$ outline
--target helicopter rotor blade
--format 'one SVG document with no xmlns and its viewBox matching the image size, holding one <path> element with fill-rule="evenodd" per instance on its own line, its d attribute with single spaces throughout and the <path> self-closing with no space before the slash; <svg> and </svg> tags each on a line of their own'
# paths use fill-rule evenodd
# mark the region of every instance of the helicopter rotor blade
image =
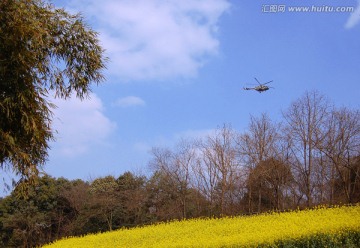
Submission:
<svg viewBox="0 0 360 248">
<path fill-rule="evenodd" d="M 268 84 L 274 81 L 272 80 L 268 82 L 263 84 L 264 85 Z"/>
<path fill-rule="evenodd" d="M 262 84 L 256 79 L 258 78 L 254 78 L 258 83 L 260 85 Z"/>
</svg>

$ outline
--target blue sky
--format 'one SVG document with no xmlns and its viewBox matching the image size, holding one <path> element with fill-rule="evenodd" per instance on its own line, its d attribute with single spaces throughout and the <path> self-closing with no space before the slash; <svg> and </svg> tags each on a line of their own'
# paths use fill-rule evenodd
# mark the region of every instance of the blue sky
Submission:
<svg viewBox="0 0 360 248">
<path fill-rule="evenodd" d="M 72 179 L 79 178 L 86 180 L 110 174 L 117 176 L 126 171 L 131 171 L 147 173 L 150 147 L 161 146 L 172 147 L 180 138 L 204 136 L 219 126 L 227 123 L 240 132 L 247 129 L 250 114 L 256 116 L 266 112 L 273 120 L 281 120 L 281 112 L 308 90 L 318 90 L 339 106 L 359 108 L 360 60 L 360 0 L 350 0 L 285 0 L 228 1 L 224 0 L 101 0 L 57 0 L 53 4 L 73 12 L 81 12 L 90 26 L 100 33 L 100 39 L 110 60 L 105 75 L 107 80 L 99 86 L 94 85 L 90 100 L 81 102 L 75 98 L 65 102 L 58 99 L 52 101 L 59 106 L 55 111 L 54 127 L 57 131 L 57 141 L 52 143 L 48 162 L 44 169 L 52 176 Z M 316 12 L 289 12 L 288 6 L 352 6 L 356 10 L 352 13 Z M 254 76 L 263 82 L 273 80 L 273 89 L 261 94 L 254 91 L 243 91 L 243 87 L 255 83 Z M 265 13 L 269 5 L 285 5 L 285 12 Z"/>
</svg>

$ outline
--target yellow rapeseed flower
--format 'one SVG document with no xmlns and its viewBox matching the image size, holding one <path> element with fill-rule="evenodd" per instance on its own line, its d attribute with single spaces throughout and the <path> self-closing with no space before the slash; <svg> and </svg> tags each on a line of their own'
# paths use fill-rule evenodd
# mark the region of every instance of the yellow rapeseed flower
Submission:
<svg viewBox="0 0 360 248">
<path fill-rule="evenodd" d="M 84 237 L 67 238 L 45 246 L 43 248 L 65 248 L 69 247 L 86 248 L 130 247 L 134 248 L 139 247 L 232 247 L 252 247 L 262 244 L 273 245 L 280 240 L 296 240 L 311 236 L 324 234 L 329 235 L 333 235 L 334 240 L 345 231 L 351 231 L 360 232 L 360 205 L 355 206 L 329 208 L 319 207 L 309 210 L 280 213 L 263 214 L 254 216 L 231 217 L 227 217 L 219 219 L 196 219 L 180 221 L 176 221 L 131 229 L 124 229 L 105 233 L 88 235 Z"/>
</svg>

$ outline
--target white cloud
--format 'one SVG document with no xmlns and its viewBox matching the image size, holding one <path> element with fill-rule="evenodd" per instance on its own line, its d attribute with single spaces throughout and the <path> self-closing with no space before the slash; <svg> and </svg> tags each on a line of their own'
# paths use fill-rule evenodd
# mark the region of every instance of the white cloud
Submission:
<svg viewBox="0 0 360 248">
<path fill-rule="evenodd" d="M 141 106 L 143 106 L 145 105 L 145 101 L 142 99 L 138 97 L 134 96 L 128 96 L 126 97 L 117 99 L 114 105 L 116 106 L 123 107 Z"/>
<path fill-rule="evenodd" d="M 90 99 L 81 100 L 73 96 L 72 98 L 66 100 L 56 99 L 51 100 L 57 107 L 54 111 L 54 116 L 53 129 L 57 131 L 56 140 L 53 146 L 54 146 L 55 152 L 59 152 L 61 155 L 70 156 L 76 156 L 87 152 L 92 145 L 98 145 L 105 141 L 106 139 L 115 128 L 117 125 L 104 115 L 101 100 L 94 94 L 90 94 Z"/>
<path fill-rule="evenodd" d="M 199 68 L 205 63 L 207 58 L 218 53 L 219 42 L 216 36 L 219 18 L 229 9 L 230 5 L 227 0 L 172 0 L 168 1 L 158 0 L 72 0 L 70 7 L 84 13 L 86 17 L 92 19 L 97 29 L 100 33 L 102 43 L 110 58 L 109 69 L 110 73 L 117 75 L 123 80 L 140 80 L 147 79 L 164 80 L 176 77 L 188 77 L 195 76 Z"/>
<path fill-rule="evenodd" d="M 345 28 L 349 29 L 352 28 L 359 23 L 360 23 L 360 0 L 358 0 L 358 5 L 355 9 L 353 13 L 351 13 L 351 14 L 347 21 L 345 25 Z"/>
</svg>

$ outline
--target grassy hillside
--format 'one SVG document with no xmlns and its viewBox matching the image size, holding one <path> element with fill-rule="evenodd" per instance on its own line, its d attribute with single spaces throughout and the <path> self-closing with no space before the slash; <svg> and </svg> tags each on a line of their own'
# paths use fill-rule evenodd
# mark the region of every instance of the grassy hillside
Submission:
<svg viewBox="0 0 360 248">
<path fill-rule="evenodd" d="M 281 213 L 264 214 L 253 216 L 213 219 L 198 219 L 182 221 L 178 221 L 131 229 L 125 229 L 111 232 L 61 240 L 52 244 L 43 246 L 47 248 L 88 247 L 100 248 L 105 247 L 255 247 L 259 246 L 264 247 L 360 247 L 360 205 L 355 206 L 330 208 L 319 208 L 310 210 Z"/>
</svg>

